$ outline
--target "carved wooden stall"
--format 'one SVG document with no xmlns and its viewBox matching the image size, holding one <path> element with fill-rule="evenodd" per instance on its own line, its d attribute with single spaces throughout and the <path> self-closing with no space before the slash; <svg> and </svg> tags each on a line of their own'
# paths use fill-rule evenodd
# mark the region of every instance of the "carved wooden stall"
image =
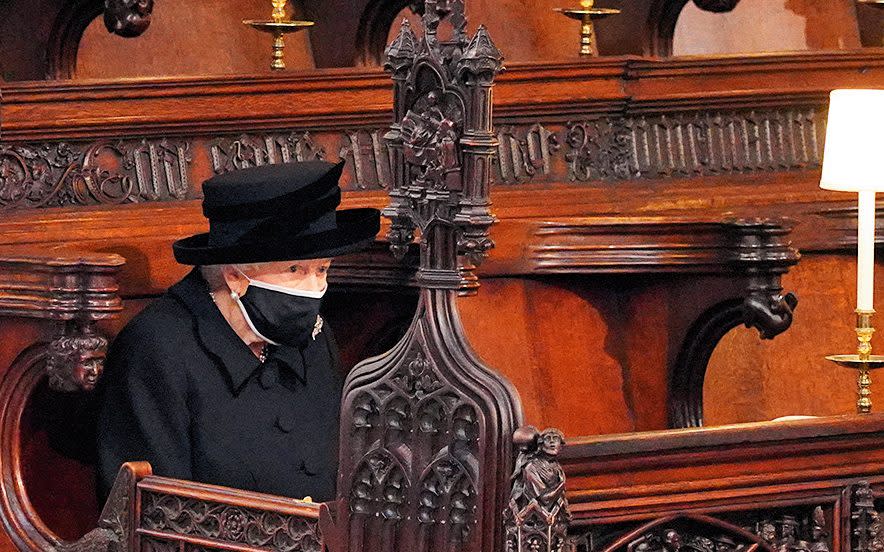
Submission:
<svg viewBox="0 0 884 552">
<path fill-rule="evenodd" d="M 171 241 L 202 230 L 199 182 L 211 175 L 257 164 L 318 158 L 347 159 L 345 205 L 388 207 L 387 243 L 336 264 L 326 309 L 343 345 L 345 366 L 389 350 L 351 370 L 347 389 L 338 502 L 321 507 L 154 477 L 141 465 L 126 468 L 97 530 L 82 545 L 119 541 L 144 550 L 317 548 L 317 526 L 330 550 L 396 550 L 405 545 L 489 551 L 503 546 L 502 514 L 512 458 L 510 433 L 525 419 L 562 428 L 567 436 L 701 425 L 705 368 L 720 337 L 743 324 L 770 338 L 789 328 L 797 302 L 781 283 L 800 255 L 843 249 L 850 243 L 852 214 L 844 199 L 817 189 L 825 95 L 830 88 L 884 83 L 884 51 L 687 60 L 616 58 L 573 63 L 516 65 L 495 80 L 499 56 L 483 29 L 468 42 L 463 12 L 428 0 L 427 33 L 420 40 L 406 28 L 388 52 L 395 86 L 379 71 L 345 70 L 296 75 L 87 83 L 15 83 L 3 89 L 0 129 L 0 317 L 0 412 L 2 489 L 0 551 L 71 549 L 70 542 L 97 525 L 89 461 L 61 447 L 41 407 L 61 407 L 61 419 L 76 418 L 81 397 L 72 388 L 88 389 L 102 346 L 126 321 L 185 272 L 171 260 Z M 585 457 L 590 470 L 599 446 L 564 447 L 569 499 L 577 503 L 598 484 L 571 469 Z M 605 439 L 626 451 L 671 438 L 673 450 L 719 430 Z M 764 425 L 722 442 L 722 453 L 756 432 L 787 451 L 795 438 Z M 824 420 L 809 427 L 851 442 L 854 447 L 866 444 L 841 421 Z M 497 250 L 477 269 L 489 246 L 490 188 L 494 188 Z M 446 16 L 453 28 L 453 41 L 436 41 L 434 30 Z M 749 551 L 759 540 L 729 527 L 725 533 Z M 678 456 L 686 470 L 712 453 Z M 780 473 L 740 460 L 734 470 Z M 627 482 L 639 460 L 617 466 Z M 823 462 L 830 452 L 822 445 L 808 462 Z M 520 444 L 536 456 L 534 435 Z M 871 477 L 879 464 L 849 476 Z M 577 508 L 573 525 L 590 525 Z M 865 419 L 873 436 L 880 419 Z M 490 81 L 496 80 L 492 120 Z M 422 246 L 409 244 L 418 228 Z M 657 543 L 635 543 L 646 552 Z"/>
<path fill-rule="evenodd" d="M 576 439 L 564 447 L 559 456 L 568 480 L 572 540 L 576 549 L 612 552 L 622 550 L 718 552 L 742 550 L 795 551 L 862 551 L 880 548 L 881 485 L 884 472 L 884 417 L 872 415 L 757 424 Z"/>
</svg>

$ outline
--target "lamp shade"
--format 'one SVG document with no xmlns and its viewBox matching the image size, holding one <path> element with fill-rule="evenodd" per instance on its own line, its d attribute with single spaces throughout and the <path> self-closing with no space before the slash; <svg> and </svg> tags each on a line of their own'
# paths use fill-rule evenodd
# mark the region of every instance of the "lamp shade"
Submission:
<svg viewBox="0 0 884 552">
<path fill-rule="evenodd" d="M 820 188 L 841 191 L 884 191 L 884 90 L 858 89 L 845 89 L 831 91 Z"/>
</svg>

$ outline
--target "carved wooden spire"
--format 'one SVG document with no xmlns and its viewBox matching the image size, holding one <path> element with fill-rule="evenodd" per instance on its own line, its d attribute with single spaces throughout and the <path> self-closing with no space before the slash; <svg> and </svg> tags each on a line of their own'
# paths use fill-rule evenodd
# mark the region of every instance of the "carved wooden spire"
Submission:
<svg viewBox="0 0 884 552">
<path fill-rule="evenodd" d="M 393 180 L 390 203 L 383 213 L 392 220 L 389 238 L 394 254 L 403 255 L 419 230 L 421 257 L 417 280 L 422 289 L 416 316 L 402 341 L 387 353 L 357 365 L 346 380 L 342 408 L 339 498 L 344 511 L 338 511 L 338 541 L 350 551 L 371 550 L 387 551 L 498 550 L 503 545 L 500 515 L 506 504 L 512 455 L 509 437 L 522 420 L 517 395 L 506 380 L 482 364 L 467 343 L 454 302 L 458 293 L 478 287 L 473 269 L 493 245 L 488 232 L 495 219 L 490 212 L 489 185 L 493 157 L 498 145 L 492 126 L 492 85 L 501 67 L 501 56 L 483 27 L 468 41 L 462 0 L 426 0 L 423 12 L 424 36 L 419 40 L 406 23 L 387 50 L 386 68 L 392 73 L 395 89 L 394 122 L 387 136 L 393 156 Z M 436 34 L 440 25 L 451 25 L 451 33 Z"/>
</svg>

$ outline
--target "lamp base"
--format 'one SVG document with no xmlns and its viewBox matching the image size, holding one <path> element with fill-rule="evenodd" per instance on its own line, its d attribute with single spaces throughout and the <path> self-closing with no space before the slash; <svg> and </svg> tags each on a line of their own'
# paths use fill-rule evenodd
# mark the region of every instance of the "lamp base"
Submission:
<svg viewBox="0 0 884 552">
<path fill-rule="evenodd" d="M 884 367 L 884 355 L 871 355 L 871 338 L 874 331 L 871 321 L 874 310 L 865 310 L 857 309 L 856 332 L 858 341 L 857 354 L 843 355 L 829 355 L 826 359 L 844 367 L 850 368 L 858 371 L 857 384 L 858 399 L 856 404 L 858 413 L 864 414 L 871 412 L 871 382 L 870 371 L 876 369 Z"/>
</svg>

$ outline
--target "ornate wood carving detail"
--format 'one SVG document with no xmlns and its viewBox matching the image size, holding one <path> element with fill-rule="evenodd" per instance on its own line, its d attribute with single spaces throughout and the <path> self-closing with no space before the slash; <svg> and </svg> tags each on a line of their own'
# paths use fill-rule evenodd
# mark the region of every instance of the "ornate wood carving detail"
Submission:
<svg viewBox="0 0 884 552">
<path fill-rule="evenodd" d="M 525 426 L 516 431 L 513 438 L 514 443 L 519 449 L 515 470 L 512 476 L 512 488 L 509 504 L 504 513 L 506 552 L 536 551 L 541 552 L 561 552 L 570 549 L 567 533 L 571 518 L 565 493 L 565 474 L 557 459 L 565 438 L 559 430 L 550 428 L 540 432 L 532 426 Z"/>
<path fill-rule="evenodd" d="M 578 181 L 599 180 L 622 180 L 636 178 L 692 177 L 762 171 L 780 171 L 818 167 L 821 157 L 815 111 L 809 110 L 756 111 L 729 113 L 700 113 L 605 119 L 568 123 L 564 141 L 572 148 L 565 156 L 569 165 L 569 179 Z"/>
<path fill-rule="evenodd" d="M 235 138 L 225 137 L 214 140 L 209 147 L 213 170 L 215 174 L 261 165 L 296 161 L 319 160 L 325 159 L 325 150 L 314 142 L 311 132 L 301 132 L 293 131 L 287 134 L 277 134 L 255 135 L 244 134 Z"/>
<path fill-rule="evenodd" d="M 832 548 L 832 534 L 823 506 L 802 506 L 773 511 L 745 511 L 713 517 L 705 515 L 669 515 L 624 532 L 622 528 L 612 531 L 604 526 L 598 526 L 581 535 L 571 538 L 576 551 L 595 550 L 603 552 L 749 552 L 753 550 L 773 552 L 830 552 Z"/>
<path fill-rule="evenodd" d="M 189 140 L 147 138 L 113 142 L 20 144 L 0 145 L 0 208 L 13 209 L 188 199 L 198 196 L 193 158 L 206 156 L 214 174 L 257 165 L 327 158 L 326 147 L 346 161 L 350 177 L 344 186 L 350 190 L 385 189 L 394 183 L 397 150 L 406 158 L 418 188 L 395 190 L 396 201 L 421 203 L 421 193 L 463 195 L 460 173 L 465 166 L 463 129 L 454 123 L 464 117 L 465 98 L 444 87 L 418 80 L 408 86 L 424 88 L 389 136 L 379 129 L 353 129 L 340 133 L 296 131 L 215 137 L 195 141 L 199 149 L 192 150 Z M 571 122 L 510 124 L 500 127 L 492 138 L 493 148 L 482 142 L 482 163 L 471 163 L 471 169 L 489 172 L 491 181 L 499 185 L 552 182 L 611 182 L 639 179 L 694 178 L 718 175 L 804 170 L 819 167 L 821 152 L 817 113 L 810 108 L 765 111 L 703 112 L 670 115 L 597 118 Z M 407 25 L 390 48 L 390 69 L 416 53 L 419 42 Z M 474 65 L 480 70 L 491 54 L 484 30 L 459 62 L 462 71 Z M 474 246 L 487 247 L 480 227 L 490 219 L 480 206 L 472 206 L 469 218 L 477 225 Z M 395 224 L 390 231 L 398 250 L 412 239 L 408 224 Z"/>
<path fill-rule="evenodd" d="M 147 463 L 129 463 L 122 466 L 103 508 L 99 519 L 97 528 L 91 531 L 75 542 L 63 542 L 57 547 L 56 552 L 120 552 L 131 549 L 130 542 L 132 527 L 135 497 L 135 490 L 137 479 L 149 475 L 150 469 Z"/>
<path fill-rule="evenodd" d="M 102 142 L 90 144 L 77 144 L 62 142 L 37 145 L 0 145 L 0 208 L 8 209 L 78 205 L 112 204 L 132 202 L 184 199 L 189 195 L 188 165 L 191 160 L 188 142 L 181 141 L 143 139 L 132 141 Z"/>
<path fill-rule="evenodd" d="M 353 178 L 351 187 L 358 190 L 386 188 L 392 180 L 392 162 L 391 153 L 384 139 L 384 132 L 379 130 L 366 131 L 362 130 L 354 130 L 344 133 L 344 145 L 340 148 L 339 157 L 348 161 L 348 166 L 352 167 Z"/>
<path fill-rule="evenodd" d="M 875 495 L 867 481 L 862 481 L 853 488 L 850 517 L 851 523 L 851 552 L 879 552 L 884 551 L 884 523 L 875 505 Z"/>
<path fill-rule="evenodd" d="M 502 59 L 483 27 L 467 41 L 462 1 L 426 0 L 423 11 L 424 35 L 419 41 L 407 23 L 386 52 L 395 85 L 394 124 L 385 137 L 390 148 L 391 203 L 384 213 L 392 219 L 391 241 L 395 254 L 408 252 L 416 229 L 421 229 L 419 269 L 416 280 L 421 289 L 417 311 L 403 339 L 389 352 L 358 364 L 348 376 L 342 404 L 340 475 L 338 490 L 340 515 L 328 541 L 352 552 L 416 550 L 427 552 L 447 550 L 479 551 L 497 549 L 503 543 L 499 516 L 505 504 L 511 452 L 505 443 L 520 418 L 515 392 L 504 379 L 481 364 L 468 346 L 456 312 L 456 292 L 467 281 L 475 288 L 474 266 L 491 246 L 488 230 L 494 219 L 490 212 L 489 181 L 498 144 L 491 123 L 491 88 Z M 439 26 L 450 25 L 449 40 L 439 39 Z"/>
<path fill-rule="evenodd" d="M 553 175 L 552 159 L 561 150 L 558 134 L 539 123 L 530 126 L 518 125 L 511 125 L 500 127 L 498 131 L 499 150 L 496 159 L 497 177 L 496 182 L 510 184 L 531 181 L 540 171 L 540 177 Z"/>
<path fill-rule="evenodd" d="M 175 543 L 176 549 L 183 536 L 210 539 L 215 545 L 204 545 L 208 549 L 230 549 L 230 545 L 238 544 L 261 549 L 271 549 L 286 552 L 318 552 L 322 549 L 317 520 L 307 519 L 303 517 L 185 497 L 142 491 L 140 528 L 145 531 L 156 541 L 162 542 L 167 539 Z"/>
<path fill-rule="evenodd" d="M 138 37 L 150 26 L 154 0 L 105 0 L 104 22 L 108 31 L 123 37 Z"/>
<path fill-rule="evenodd" d="M 50 387 L 58 391 L 68 392 L 93 390 L 102 372 L 108 341 L 105 337 L 97 333 L 91 324 L 68 322 L 62 334 L 51 341 L 48 346 L 47 369 Z"/>
</svg>

